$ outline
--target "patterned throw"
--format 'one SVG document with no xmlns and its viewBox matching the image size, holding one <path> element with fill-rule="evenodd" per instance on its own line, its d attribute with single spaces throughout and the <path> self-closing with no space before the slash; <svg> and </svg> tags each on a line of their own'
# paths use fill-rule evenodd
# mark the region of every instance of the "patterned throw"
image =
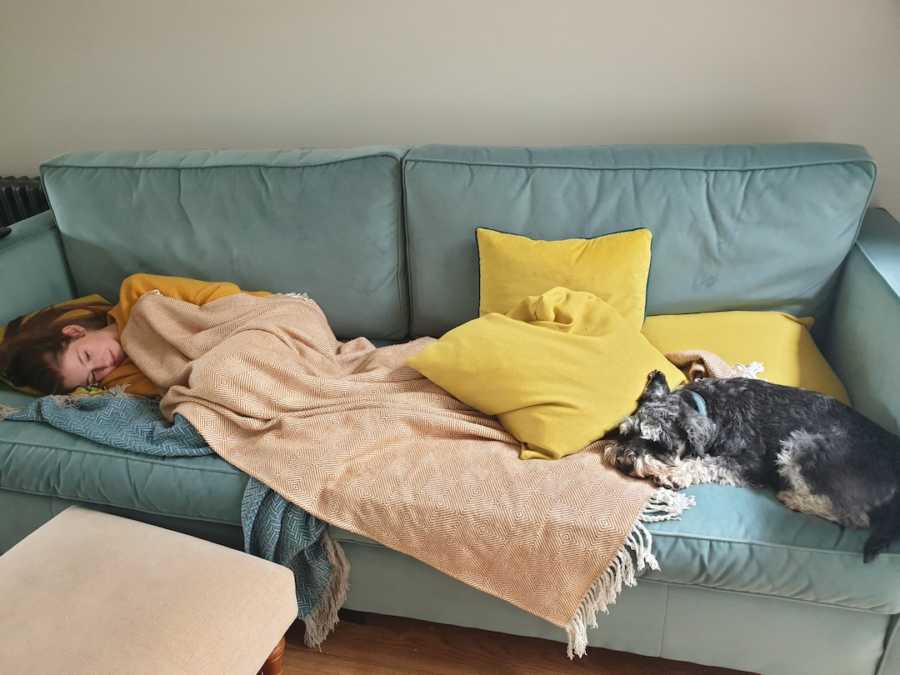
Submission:
<svg viewBox="0 0 900 675">
<path fill-rule="evenodd" d="M 492 418 L 467 407 L 404 364 L 431 339 L 377 349 L 363 338 L 344 343 L 337 340 L 317 303 L 302 298 L 233 296 L 199 307 L 149 293 L 138 302 L 122 338 L 126 352 L 152 381 L 167 392 L 160 405 L 167 420 L 182 414 L 217 454 L 317 518 L 414 557 L 455 578 L 547 620 L 568 631 L 569 655 L 585 653 L 588 626 L 596 626 L 597 611 L 606 611 L 624 585 L 634 585 L 640 570 L 657 567 L 645 522 L 675 518 L 690 502 L 683 496 L 625 477 L 604 465 L 598 444 L 561 461 L 520 461 L 517 442 Z"/>
<path fill-rule="evenodd" d="M 346 596 L 349 567 L 338 544 L 331 539 L 326 524 L 288 502 L 275 492 L 251 477 L 246 486 L 242 502 L 242 524 L 246 551 L 290 568 L 295 576 L 299 614 L 306 624 L 305 641 L 308 646 L 318 646 L 337 622 L 337 611 Z M 171 425 L 163 419 L 156 400 L 113 393 L 83 396 L 47 396 L 38 398 L 21 410 L 0 406 L 0 419 L 40 422 L 114 448 L 138 454 L 167 458 L 204 456 L 214 453 L 192 425 L 180 415 L 175 415 Z"/>
</svg>

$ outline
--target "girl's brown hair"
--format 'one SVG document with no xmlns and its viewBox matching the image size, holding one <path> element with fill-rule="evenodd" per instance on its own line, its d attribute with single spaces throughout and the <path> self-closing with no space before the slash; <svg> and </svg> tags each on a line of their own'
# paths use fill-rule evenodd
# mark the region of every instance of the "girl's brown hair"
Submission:
<svg viewBox="0 0 900 675">
<path fill-rule="evenodd" d="M 98 330 L 107 326 L 107 314 L 111 308 L 109 304 L 96 302 L 83 302 L 51 307 L 32 314 L 19 317 L 8 324 L 0 346 L 0 374 L 15 387 L 32 389 L 45 394 L 65 393 L 59 370 L 59 358 L 73 338 L 63 335 L 62 328 L 67 325 L 78 325 L 88 330 Z"/>
</svg>

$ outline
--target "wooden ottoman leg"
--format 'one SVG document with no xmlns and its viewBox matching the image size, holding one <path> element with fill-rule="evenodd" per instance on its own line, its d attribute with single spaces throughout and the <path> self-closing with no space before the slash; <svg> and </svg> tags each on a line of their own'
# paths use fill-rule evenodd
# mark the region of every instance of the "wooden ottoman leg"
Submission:
<svg viewBox="0 0 900 675">
<path fill-rule="evenodd" d="M 264 664 L 261 671 L 263 675 L 282 675 L 283 671 L 283 659 L 286 645 L 285 638 L 282 638 L 276 646 Z"/>
</svg>

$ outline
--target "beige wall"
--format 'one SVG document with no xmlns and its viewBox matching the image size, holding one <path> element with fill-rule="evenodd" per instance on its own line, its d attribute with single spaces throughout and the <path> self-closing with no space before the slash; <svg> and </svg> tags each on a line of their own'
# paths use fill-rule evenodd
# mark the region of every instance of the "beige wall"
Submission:
<svg viewBox="0 0 900 675">
<path fill-rule="evenodd" d="M 447 1 L 209 0 L 0 0 L 0 174 L 34 173 L 40 161 L 68 150 L 238 148 L 443 143 L 526 145 L 632 143 L 831 141 L 865 144 L 880 164 L 878 201 L 900 215 L 900 0 L 669 0 Z"/>
</svg>

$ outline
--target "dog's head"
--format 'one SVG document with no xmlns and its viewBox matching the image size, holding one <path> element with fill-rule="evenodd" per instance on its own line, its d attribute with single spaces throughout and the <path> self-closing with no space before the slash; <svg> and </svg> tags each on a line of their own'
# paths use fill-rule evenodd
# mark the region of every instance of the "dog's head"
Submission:
<svg viewBox="0 0 900 675">
<path fill-rule="evenodd" d="M 617 441 L 606 449 L 606 458 L 609 463 L 624 473 L 638 477 L 660 476 L 670 472 L 672 467 L 681 460 L 690 457 L 703 457 L 715 431 L 715 425 L 707 418 L 686 402 L 683 396 L 670 391 L 664 375 L 659 371 L 652 371 L 649 376 L 645 389 L 639 398 L 637 410 L 620 424 Z"/>
</svg>

